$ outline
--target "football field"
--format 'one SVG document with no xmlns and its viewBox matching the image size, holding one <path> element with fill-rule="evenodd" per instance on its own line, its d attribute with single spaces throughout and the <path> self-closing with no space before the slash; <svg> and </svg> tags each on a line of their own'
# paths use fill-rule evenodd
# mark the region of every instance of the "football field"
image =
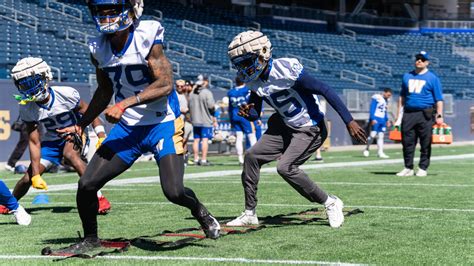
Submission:
<svg viewBox="0 0 474 266">
<path fill-rule="evenodd" d="M 129 170 L 104 187 L 102 191 L 112 204 L 111 213 L 98 217 L 100 237 L 104 239 L 131 239 L 131 246 L 123 253 L 111 253 L 91 259 L 71 258 L 53 263 L 60 264 L 140 265 L 146 264 L 181 265 L 209 264 L 220 265 L 255 264 L 261 265 L 280 264 L 378 264 L 409 265 L 431 264 L 452 265 L 474 265 L 474 146 L 444 146 L 433 149 L 432 161 L 427 177 L 398 177 L 394 174 L 403 168 L 401 149 L 385 150 L 391 159 L 381 160 L 374 156 L 365 159 L 360 151 L 323 152 L 324 163 L 306 162 L 304 170 L 327 191 L 341 197 L 349 214 L 342 228 L 334 229 L 329 227 L 321 205 L 310 203 L 289 186 L 276 172 L 274 163 L 264 166 L 259 184 L 257 213 L 262 225 L 255 228 L 224 228 L 223 236 L 219 240 L 201 239 L 202 232 L 195 229 L 198 225 L 187 209 L 168 202 L 161 191 L 155 162 L 138 162 Z M 2 264 L 15 265 L 33 264 L 51 265 L 54 258 L 39 255 L 43 247 L 61 248 L 78 240 L 77 231 L 82 231 L 75 201 L 77 178 L 75 172 L 43 175 L 49 186 L 49 204 L 33 205 L 32 201 L 39 191 L 32 190 L 20 202 L 32 215 L 32 224 L 26 228 L 16 225 L 10 215 L 0 215 L 0 256 Z M 209 159 L 214 165 L 209 167 L 187 166 L 185 185 L 193 189 L 201 200 L 222 224 L 243 212 L 243 191 L 240 179 L 240 168 L 236 156 L 214 156 Z M 0 170 L 0 176 L 11 189 L 20 177 Z"/>
</svg>

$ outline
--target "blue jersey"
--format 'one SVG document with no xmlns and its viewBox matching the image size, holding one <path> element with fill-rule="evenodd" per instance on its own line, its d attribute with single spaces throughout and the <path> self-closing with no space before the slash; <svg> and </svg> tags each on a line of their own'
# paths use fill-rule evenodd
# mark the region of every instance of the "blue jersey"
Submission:
<svg viewBox="0 0 474 266">
<path fill-rule="evenodd" d="M 239 108 L 242 104 L 246 104 L 248 101 L 250 93 L 249 89 L 245 86 L 240 86 L 232 89 L 228 92 L 229 104 L 229 116 L 231 120 L 232 120 L 237 117 L 238 117 Z"/>
<path fill-rule="evenodd" d="M 418 74 L 414 71 L 411 72 L 406 73 L 403 77 L 400 95 L 405 97 L 405 104 L 404 108 L 407 110 L 420 110 L 428 108 L 433 107 L 437 101 L 443 101 L 442 88 L 439 78 L 433 73 L 430 70 L 423 74 Z"/>
<path fill-rule="evenodd" d="M 387 105 L 388 105 L 387 101 L 383 96 L 379 94 L 376 94 L 372 96 L 372 98 L 370 108 L 370 121 L 374 120 L 381 121 L 385 121 L 385 123 L 388 119 Z"/>
</svg>

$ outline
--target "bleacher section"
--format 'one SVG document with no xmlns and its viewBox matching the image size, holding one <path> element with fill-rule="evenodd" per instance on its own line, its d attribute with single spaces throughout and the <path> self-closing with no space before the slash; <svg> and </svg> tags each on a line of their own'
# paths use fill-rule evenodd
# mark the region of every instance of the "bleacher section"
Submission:
<svg viewBox="0 0 474 266">
<path fill-rule="evenodd" d="M 470 69 L 469 59 L 453 54 L 452 44 L 444 42 L 432 34 L 413 33 L 384 35 L 357 34 L 356 38 L 348 38 L 343 35 L 327 32 L 324 25 L 278 21 L 270 18 L 261 18 L 257 20 L 262 26 L 262 31 L 270 36 L 274 48 L 273 52 L 275 57 L 284 57 L 291 54 L 317 61 L 320 69 L 312 74 L 340 90 L 346 89 L 373 90 L 386 86 L 398 89 L 402 74 L 413 68 L 413 55 L 420 50 L 427 50 L 436 60 L 431 68 L 441 77 L 445 93 L 452 93 L 457 97 L 470 98 L 474 97 L 474 82 L 469 74 L 456 73 L 456 66 L 464 65 Z M 93 74 L 94 70 L 89 61 L 89 55 L 87 46 L 66 40 L 66 33 L 68 28 L 80 31 L 87 34 L 96 35 L 96 30 L 86 6 L 78 1 L 68 0 L 59 1 L 81 10 L 83 15 L 83 22 L 46 9 L 44 0 L 16 0 L 13 9 L 36 16 L 39 22 L 38 31 L 0 17 L 0 27 L 5 30 L 0 36 L 0 78 L 9 78 L 9 71 L 20 58 L 27 56 L 41 56 L 53 66 L 61 69 L 62 81 L 73 82 L 88 82 L 89 74 Z M 236 71 L 230 70 L 227 55 L 227 46 L 232 37 L 244 30 L 250 21 L 242 17 L 237 17 L 229 12 L 210 9 L 190 9 L 177 4 L 161 1 L 147 1 L 144 19 L 157 15 L 155 9 L 163 12 L 162 24 L 165 28 L 165 40 L 181 43 L 204 51 L 204 61 L 171 51 L 167 52 L 169 59 L 180 64 L 180 78 L 193 79 L 199 74 L 212 74 L 233 80 Z M 449 39 L 454 40 L 458 46 L 474 47 L 474 33 L 449 33 Z M 343 69 L 374 78 L 375 84 L 356 83 L 352 81 L 341 79 Z M 214 29 L 211 37 L 182 28 L 183 20 L 192 21 Z M 345 55 L 344 60 L 319 53 L 322 45 L 335 49 Z M 377 72 L 364 66 L 364 60 L 382 64 L 387 69 L 391 69 L 390 73 Z M 301 46 L 276 38 L 282 34 L 289 34 L 302 40 Z M 394 46 L 389 50 L 373 46 L 373 42 L 387 43 Z M 0 5 L 11 7 L 11 0 L 0 0 Z M 0 16 L 13 16 L 6 10 L 0 8 Z"/>
</svg>

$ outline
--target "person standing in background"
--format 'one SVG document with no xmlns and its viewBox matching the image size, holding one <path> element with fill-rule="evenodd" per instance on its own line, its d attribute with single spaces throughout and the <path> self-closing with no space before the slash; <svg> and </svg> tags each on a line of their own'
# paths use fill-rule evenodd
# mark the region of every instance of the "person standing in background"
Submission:
<svg viewBox="0 0 474 266">
<path fill-rule="evenodd" d="M 420 155 L 419 168 L 415 175 L 422 177 L 427 175 L 427 170 L 430 163 L 431 149 L 432 127 L 434 123 L 439 125 L 443 124 L 443 98 L 441 82 L 435 73 L 431 72 L 428 68 L 429 62 L 429 54 L 425 51 L 420 51 L 415 57 L 415 69 L 408 73 L 404 74 L 403 78 L 398 106 L 399 112 L 403 107 L 403 114 L 401 127 L 404 163 L 405 168 L 396 175 L 399 176 L 414 176 L 414 155 L 417 142 L 419 138 L 420 144 Z"/>
</svg>

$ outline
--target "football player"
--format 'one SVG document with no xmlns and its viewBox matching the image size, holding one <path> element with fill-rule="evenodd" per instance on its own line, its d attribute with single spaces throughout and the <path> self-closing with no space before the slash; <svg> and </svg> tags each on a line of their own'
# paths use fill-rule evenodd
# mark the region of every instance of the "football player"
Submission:
<svg viewBox="0 0 474 266">
<path fill-rule="evenodd" d="M 386 128 L 390 126 L 387 109 L 388 102 L 392 95 L 392 90 L 389 88 L 384 88 L 382 94 L 374 94 L 372 97 L 370 108 L 369 127 L 370 125 L 370 134 L 367 140 L 367 145 L 362 154 L 366 157 L 370 156 L 369 149 L 370 145 L 375 137 L 377 136 L 378 156 L 380 158 L 389 158 L 389 156 L 385 154 L 383 150 L 384 138 L 384 133 L 386 130 Z"/>
<path fill-rule="evenodd" d="M 243 149 L 244 133 L 245 133 L 251 148 L 257 141 L 254 128 L 252 123 L 238 114 L 240 105 L 247 103 L 250 92 L 248 89 L 239 77 L 236 77 L 235 81 L 237 86 L 228 91 L 229 105 L 228 110 L 231 126 L 234 131 L 236 131 L 236 148 L 238 156 L 239 164 L 243 165 L 244 159 L 243 153 Z"/>
<path fill-rule="evenodd" d="M 220 225 L 200 202 L 192 190 L 183 185 L 184 169 L 182 135 L 183 121 L 180 117 L 180 110 L 177 94 L 173 87 L 172 67 L 164 53 L 163 44 L 164 28 L 158 21 L 140 21 L 144 6 L 143 0 L 88 0 L 87 3 L 100 35 L 89 42 L 91 59 L 96 68 L 98 87 L 90 103 L 90 107 L 77 124 L 58 132 L 63 133 L 79 133 L 103 111 L 107 120 L 115 124 L 108 136 L 91 160 L 79 183 L 77 197 L 78 209 L 84 231 L 84 239 L 78 243 L 57 252 L 67 254 L 78 254 L 100 246 L 96 214 L 97 200 L 94 194 L 110 180 L 116 177 L 129 168 L 140 155 L 147 152 L 152 152 L 159 168 L 160 181 L 164 194 L 171 202 L 188 208 L 201 225 L 207 237 L 216 239 L 219 235 Z M 107 106 L 114 95 L 115 105 Z M 66 140 L 71 140 L 71 136 L 67 136 Z"/>
<path fill-rule="evenodd" d="M 18 202 L 16 198 L 13 196 L 8 188 L 2 180 L 0 180 L 0 209 L 5 210 L 3 209 L 8 209 L 8 213 L 12 213 L 14 216 L 15 221 L 20 225 L 24 225 L 26 226 L 30 224 L 31 222 L 31 217 L 25 210 Z"/>
<path fill-rule="evenodd" d="M 80 95 L 74 88 L 66 86 L 50 86 L 49 84 L 52 79 L 51 69 L 42 58 L 28 57 L 17 62 L 11 73 L 14 82 L 19 92 L 15 97 L 20 103 L 19 107 L 20 119 L 25 122 L 29 138 L 30 166 L 24 175 L 17 183 L 14 189 L 13 194 L 18 201 L 28 192 L 30 186 L 39 189 L 47 189 L 47 185 L 41 176 L 51 165 L 59 165 L 63 157 L 70 162 L 80 177 L 84 172 L 87 164 L 81 159 L 79 147 L 65 141 L 58 136 L 57 129 L 75 124 L 88 107 L 86 103 L 80 99 Z M 111 207 L 109 201 L 98 191 L 97 196 L 101 204 L 97 211 L 104 215 Z M 99 119 L 95 119 L 93 125 L 100 142 L 105 138 L 105 131 Z M 45 131 L 40 138 L 39 125 L 44 127 Z"/>
<path fill-rule="evenodd" d="M 245 210 L 241 215 L 227 224 L 231 226 L 258 224 L 258 219 L 256 213 L 257 199 L 256 195 L 261 166 L 277 159 L 277 172 L 295 189 L 303 196 L 312 202 L 316 202 L 325 206 L 330 226 L 334 228 L 340 227 L 344 222 L 343 209 L 343 203 L 338 197 L 329 195 L 311 180 L 299 167 L 310 158 L 313 153 L 321 146 L 327 136 L 327 131 L 324 122 L 324 114 L 319 110 L 318 99 L 317 95 L 323 95 L 344 121 L 351 136 L 364 143 L 366 139 L 364 131 L 353 119 L 349 112 L 334 90 L 324 83 L 310 76 L 297 59 L 289 58 L 272 59 L 272 46 L 269 38 L 259 31 L 247 31 L 239 34 L 233 39 L 228 48 L 228 56 L 251 92 L 249 104 L 241 104 L 239 114 L 251 121 L 258 119 L 263 100 L 277 111 L 268 119 L 268 128 L 257 143 L 245 153 L 243 171 L 241 176 L 245 195 Z"/>
</svg>

